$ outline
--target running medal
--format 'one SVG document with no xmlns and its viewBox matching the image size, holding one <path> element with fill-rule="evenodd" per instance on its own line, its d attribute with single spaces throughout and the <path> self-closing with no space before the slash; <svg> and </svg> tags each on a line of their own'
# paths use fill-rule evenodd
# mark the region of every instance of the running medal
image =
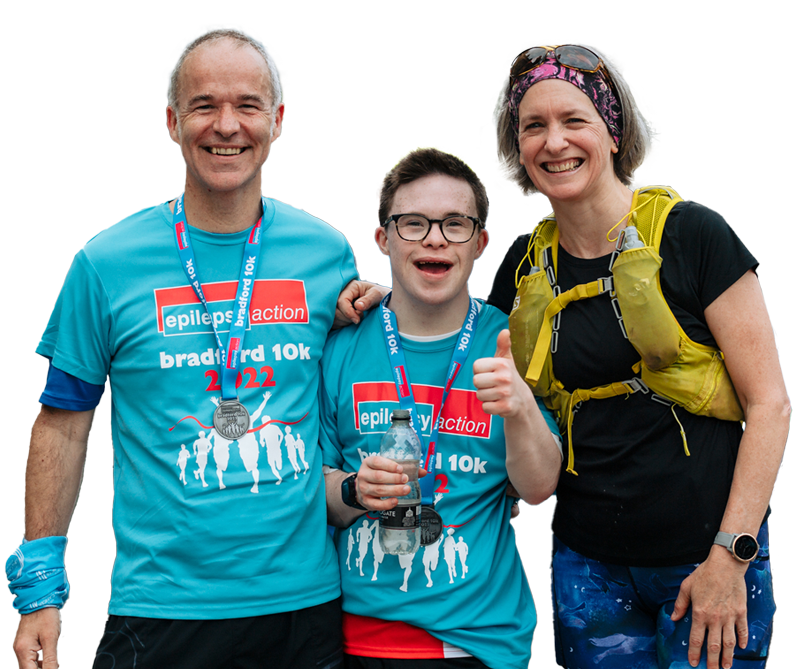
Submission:
<svg viewBox="0 0 800 669">
<path fill-rule="evenodd" d="M 423 505 L 420 522 L 421 534 L 420 544 L 427 546 L 433 544 L 439 539 L 443 531 L 443 521 L 439 513 L 431 506 Z"/>
<path fill-rule="evenodd" d="M 230 441 L 237 440 L 243 437 L 248 432 L 250 425 L 250 417 L 248 412 L 238 399 L 222 400 L 216 408 L 213 415 L 213 425 L 215 430 L 222 436 Z"/>
<path fill-rule="evenodd" d="M 216 322 L 209 312 L 208 305 L 199 276 L 183 205 L 183 194 L 175 203 L 173 217 L 174 234 L 181 263 L 188 280 L 205 311 L 213 330 L 219 352 L 220 366 L 221 399 L 213 414 L 213 428 L 223 437 L 231 441 L 244 437 L 250 428 L 250 415 L 238 399 L 236 387 L 240 360 L 239 355 L 244 339 L 249 318 L 249 307 L 253 291 L 260 252 L 262 216 L 252 228 L 245 244 L 239 280 L 234 303 L 236 307 L 230 327 L 227 347 L 222 341 Z M 267 210 L 262 198 L 262 212 Z"/>
</svg>

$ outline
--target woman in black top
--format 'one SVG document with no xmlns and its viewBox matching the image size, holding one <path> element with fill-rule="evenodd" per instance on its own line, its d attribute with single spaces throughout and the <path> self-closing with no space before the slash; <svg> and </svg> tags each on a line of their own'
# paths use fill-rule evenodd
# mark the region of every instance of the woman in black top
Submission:
<svg viewBox="0 0 800 669">
<path fill-rule="evenodd" d="M 557 658 L 564 667 L 667 667 L 687 659 L 693 667 L 706 658 L 708 667 L 764 666 L 771 633 L 772 602 L 766 524 L 769 500 L 787 437 L 790 411 L 769 319 L 755 272 L 757 262 L 719 215 L 696 203 L 681 202 L 670 211 L 658 251 L 663 259 L 659 280 L 666 303 L 690 340 L 722 351 L 746 424 L 691 413 L 673 402 L 653 401 L 651 392 L 633 392 L 579 403 L 571 419 L 572 472 L 562 471 L 554 520 L 554 594 Z M 542 192 L 551 203 L 557 226 L 556 293 L 607 276 L 618 233 L 630 223 L 632 173 L 644 160 L 650 133 L 625 83 L 610 63 L 586 47 L 570 46 L 533 48 L 519 54 L 497 107 L 499 155 L 524 193 Z M 552 354 L 553 375 L 570 393 L 577 388 L 593 388 L 631 379 L 642 357 L 624 336 L 612 303 L 612 292 L 569 304 L 560 314 L 557 349 Z M 518 277 L 526 277 L 532 266 L 528 235 L 515 240 L 497 275 L 489 302 L 509 313 L 514 305 Z M 755 537 L 761 545 L 753 562 L 740 561 L 756 553 Z M 731 550 L 722 544 L 743 533 Z"/>
</svg>

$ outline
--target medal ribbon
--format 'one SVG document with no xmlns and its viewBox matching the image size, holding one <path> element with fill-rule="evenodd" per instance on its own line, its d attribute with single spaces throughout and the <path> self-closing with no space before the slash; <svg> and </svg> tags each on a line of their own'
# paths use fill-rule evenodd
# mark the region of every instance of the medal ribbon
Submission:
<svg viewBox="0 0 800 669">
<path fill-rule="evenodd" d="M 419 481 L 423 506 L 432 506 L 435 480 L 436 458 L 436 445 L 438 441 L 439 421 L 453 384 L 462 366 L 467 360 L 477 326 L 478 310 L 478 303 L 470 296 L 470 308 L 460 331 L 449 367 L 446 381 L 439 409 L 432 423 L 431 434 L 427 447 L 422 450 L 420 465 L 429 473 Z M 388 293 L 381 302 L 380 306 L 383 332 L 401 409 L 408 410 L 410 415 L 410 424 L 417 434 L 421 443 L 425 441 L 418 427 L 415 401 L 407 372 L 406 364 L 395 315 L 387 306 L 392 293 Z"/>
<path fill-rule="evenodd" d="M 176 242 L 182 266 L 194 291 L 209 317 L 217 343 L 220 357 L 222 400 L 238 399 L 236 384 L 240 359 L 240 353 L 244 340 L 249 314 L 249 306 L 252 295 L 261 247 L 261 226 L 263 215 L 251 229 L 245 246 L 239 280 L 235 299 L 234 316 L 231 323 L 227 348 L 223 343 L 211 313 L 201 285 L 183 205 L 183 194 L 175 203 L 173 221 Z M 266 210 L 262 200 L 262 212 Z"/>
</svg>

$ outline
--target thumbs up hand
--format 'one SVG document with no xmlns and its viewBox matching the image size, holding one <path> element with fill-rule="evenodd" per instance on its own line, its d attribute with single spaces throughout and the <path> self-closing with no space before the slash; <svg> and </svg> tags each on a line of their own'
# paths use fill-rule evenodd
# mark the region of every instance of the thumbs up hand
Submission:
<svg viewBox="0 0 800 669">
<path fill-rule="evenodd" d="M 473 366 L 473 383 L 477 391 L 477 397 L 483 404 L 483 409 L 486 413 L 511 418 L 532 410 L 532 406 L 535 402 L 529 388 L 517 372 L 511 352 L 510 332 L 507 328 L 499 333 L 494 357 L 478 359 Z"/>
<path fill-rule="evenodd" d="M 510 331 L 507 329 L 503 329 L 498 335 L 496 350 L 493 358 L 504 358 L 513 361 L 511 350 Z"/>
</svg>

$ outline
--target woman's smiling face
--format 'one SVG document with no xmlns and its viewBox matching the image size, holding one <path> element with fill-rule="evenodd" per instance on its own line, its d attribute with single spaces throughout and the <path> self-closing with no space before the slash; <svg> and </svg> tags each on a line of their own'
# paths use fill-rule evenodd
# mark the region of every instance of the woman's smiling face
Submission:
<svg viewBox="0 0 800 669">
<path fill-rule="evenodd" d="M 613 186 L 616 179 L 612 155 L 618 151 L 605 123 L 586 94 L 570 83 L 555 79 L 548 79 L 537 83 L 526 92 L 519 106 L 519 131 L 520 163 L 524 165 L 536 188 L 554 202 L 579 201 L 588 197 L 601 196 L 607 186 Z"/>
</svg>

